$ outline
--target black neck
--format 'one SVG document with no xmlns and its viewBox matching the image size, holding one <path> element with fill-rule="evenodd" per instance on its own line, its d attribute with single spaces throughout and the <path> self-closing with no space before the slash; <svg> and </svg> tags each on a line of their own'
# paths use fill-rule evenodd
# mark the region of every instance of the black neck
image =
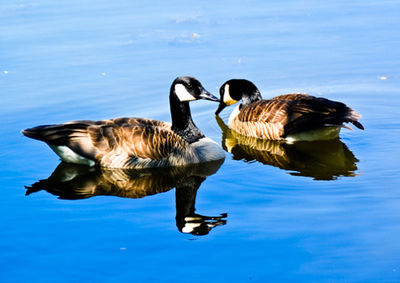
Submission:
<svg viewBox="0 0 400 283">
<path fill-rule="evenodd" d="M 172 130 L 175 132 L 188 142 L 191 143 L 195 142 L 204 137 L 205 137 L 203 133 L 197 128 L 192 119 L 189 104 L 189 102 L 181 102 L 177 97 L 174 89 L 171 89 L 170 98 L 170 107 L 172 122 Z"/>
<path fill-rule="evenodd" d="M 256 91 L 249 93 L 245 92 L 242 97 L 242 105 L 245 106 L 246 106 L 252 103 L 257 101 L 262 100 L 262 98 L 261 94 L 258 89 Z"/>
</svg>

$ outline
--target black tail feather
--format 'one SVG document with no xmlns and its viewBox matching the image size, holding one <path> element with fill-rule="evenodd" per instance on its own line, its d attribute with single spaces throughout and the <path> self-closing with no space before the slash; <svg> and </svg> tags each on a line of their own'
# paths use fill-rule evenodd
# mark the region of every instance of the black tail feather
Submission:
<svg viewBox="0 0 400 283">
<path fill-rule="evenodd" d="M 357 121 L 351 121 L 352 124 L 358 128 L 362 130 L 364 130 L 364 126 L 362 124 Z"/>
<path fill-rule="evenodd" d="M 43 137 L 42 131 L 43 133 L 43 130 L 49 127 L 51 127 L 51 125 L 43 125 L 37 127 L 25 129 L 21 131 L 22 134 L 30 138 L 41 140 L 43 140 L 42 135 Z"/>
<path fill-rule="evenodd" d="M 79 136 L 83 133 L 85 133 L 89 123 L 79 122 L 75 123 L 54 125 L 44 125 L 26 129 L 21 131 L 22 134 L 30 138 L 39 140 L 50 144 L 57 145 L 63 145 L 69 141 L 72 138 Z"/>
</svg>

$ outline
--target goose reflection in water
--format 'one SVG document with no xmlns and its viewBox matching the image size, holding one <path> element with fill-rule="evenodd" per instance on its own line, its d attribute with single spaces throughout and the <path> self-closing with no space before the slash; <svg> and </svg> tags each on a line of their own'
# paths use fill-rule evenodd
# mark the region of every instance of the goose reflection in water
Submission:
<svg viewBox="0 0 400 283">
<path fill-rule="evenodd" d="M 327 141 L 303 142 L 299 142 L 292 144 L 276 141 L 259 139 L 242 135 L 230 129 L 218 115 L 216 117 L 217 122 L 222 131 L 222 147 L 228 152 L 232 153 L 235 160 L 242 160 L 250 162 L 255 160 L 264 164 L 270 165 L 290 171 L 290 175 L 311 177 L 317 180 L 334 180 L 341 176 L 356 176 L 355 172 L 357 169 L 356 163 L 359 161 L 343 142 L 338 139 Z"/>
<path fill-rule="evenodd" d="M 223 159 L 217 161 L 209 162 L 190 166 L 152 169 L 135 170 L 121 169 L 110 169 L 96 168 L 61 162 L 49 178 L 37 182 L 30 186 L 26 186 L 26 195 L 28 195 L 43 190 L 57 196 L 61 199 L 69 199 L 74 200 L 88 198 L 101 195 L 104 196 L 115 196 L 129 198 L 140 198 L 168 191 L 175 187 L 176 189 L 176 224 L 180 232 L 196 235 L 207 235 L 211 229 L 217 226 L 226 224 L 227 213 L 222 213 L 218 216 L 206 216 L 195 213 L 195 203 L 197 191 L 204 180 L 209 176 L 215 173 L 223 163 Z"/>
</svg>

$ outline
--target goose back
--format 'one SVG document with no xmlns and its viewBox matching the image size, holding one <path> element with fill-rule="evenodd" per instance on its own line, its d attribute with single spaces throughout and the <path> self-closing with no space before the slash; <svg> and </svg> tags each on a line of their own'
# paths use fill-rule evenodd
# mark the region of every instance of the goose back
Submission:
<svg viewBox="0 0 400 283">
<path fill-rule="evenodd" d="M 94 161 L 99 165 L 104 167 L 119 168 L 134 168 L 157 167 L 184 165 L 189 159 L 194 158 L 194 153 L 187 142 L 172 130 L 170 123 L 155 120 L 139 118 L 118 118 L 109 120 L 95 121 L 72 121 L 64 124 L 47 126 L 41 126 L 25 130 L 23 132 L 26 136 L 44 141 L 49 144 L 54 151 L 60 155 L 59 151 L 61 147 L 67 147 L 82 158 Z"/>
<path fill-rule="evenodd" d="M 324 128 L 330 133 L 326 138 L 332 138 L 332 134 L 337 136 L 343 122 L 350 122 L 362 129 L 362 125 L 357 121 L 361 116 L 343 103 L 329 100 L 324 98 L 319 98 L 304 94 L 285 94 L 269 100 L 259 100 L 241 108 L 237 115 L 233 112 L 234 117 L 230 118 L 229 126 L 236 131 L 244 135 L 260 138 L 276 140 L 280 140 L 300 133 L 313 131 L 317 129 Z M 339 130 L 332 131 L 332 127 Z M 318 135 L 326 133 L 317 133 Z"/>
</svg>

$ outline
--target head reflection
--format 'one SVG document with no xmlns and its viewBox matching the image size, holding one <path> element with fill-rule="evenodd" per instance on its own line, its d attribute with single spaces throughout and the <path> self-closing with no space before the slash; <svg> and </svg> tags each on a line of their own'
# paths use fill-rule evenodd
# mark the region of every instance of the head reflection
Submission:
<svg viewBox="0 0 400 283">
<path fill-rule="evenodd" d="M 265 164 L 274 166 L 289 171 L 290 175 L 311 177 L 317 180 L 334 180 L 341 176 L 356 176 L 355 172 L 357 169 L 356 163 L 359 161 L 343 142 L 338 139 L 327 141 L 303 142 L 299 142 L 292 144 L 276 141 L 258 139 L 242 135 L 228 128 L 221 118 L 216 115 L 216 119 L 222 131 L 222 147 L 228 152 L 232 153 L 235 160 L 243 160 L 249 162 L 254 160 Z"/>
<path fill-rule="evenodd" d="M 209 233 L 211 229 L 217 226 L 226 224 L 227 213 L 222 213 L 218 216 L 206 216 L 195 213 L 195 203 L 197 191 L 204 180 L 209 176 L 217 172 L 224 160 L 220 160 L 201 164 L 182 167 L 178 167 L 140 170 L 114 169 L 106 169 L 89 167 L 82 165 L 71 164 L 62 162 L 57 167 L 48 179 L 40 180 L 31 186 L 26 186 L 26 196 L 42 190 L 57 196 L 61 199 L 68 199 L 72 200 L 88 198 L 96 196 L 115 196 L 129 198 L 140 198 L 168 191 L 175 187 L 176 189 L 176 224 L 179 230 L 183 233 L 190 233 L 194 235 L 205 235 Z"/>
</svg>

